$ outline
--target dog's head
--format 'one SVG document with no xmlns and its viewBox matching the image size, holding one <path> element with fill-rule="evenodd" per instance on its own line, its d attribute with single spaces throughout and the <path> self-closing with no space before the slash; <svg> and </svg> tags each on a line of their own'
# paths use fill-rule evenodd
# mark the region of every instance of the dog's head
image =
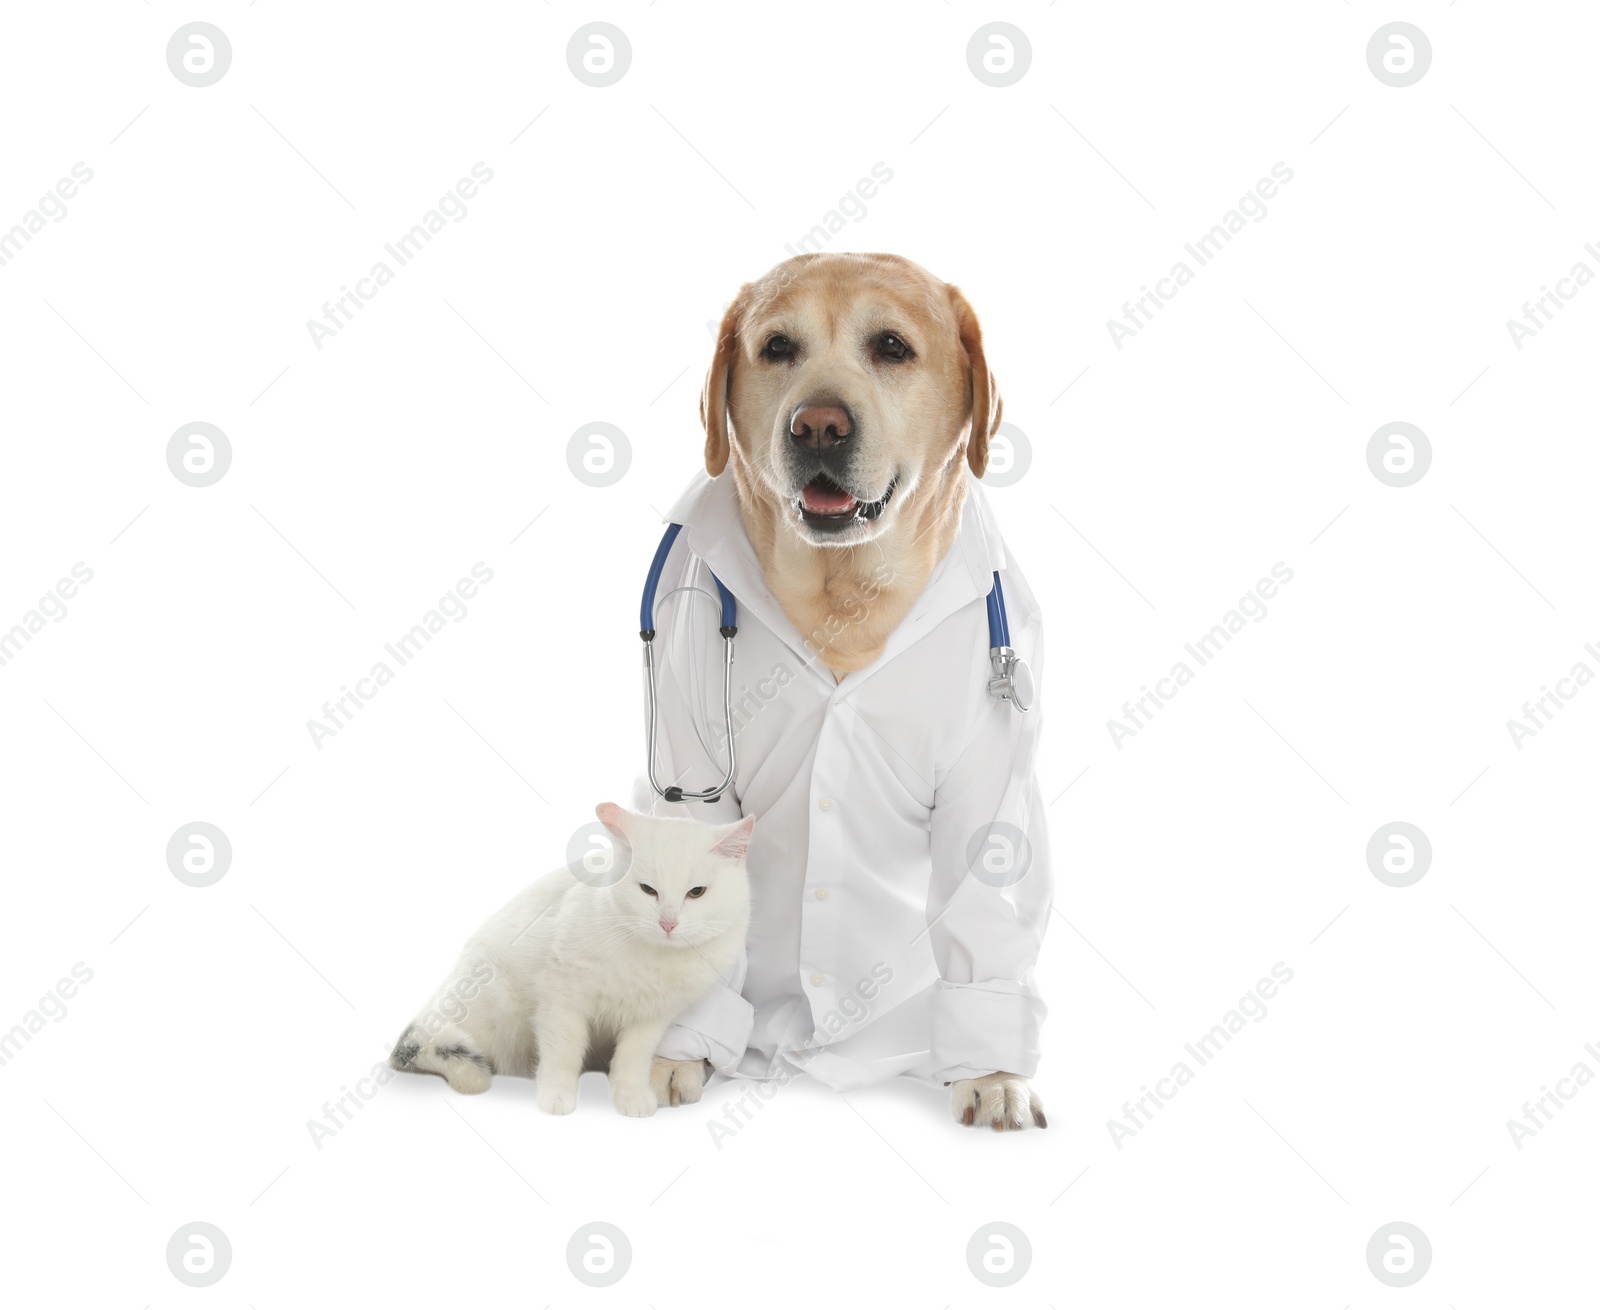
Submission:
<svg viewBox="0 0 1600 1310">
<path fill-rule="evenodd" d="M 853 547 L 890 530 L 906 506 L 929 503 L 933 489 L 959 475 L 962 456 L 979 477 L 987 465 L 989 439 L 1000 424 L 1001 402 L 985 358 L 978 318 L 960 291 L 899 256 L 876 254 L 814 254 L 791 259 L 740 290 L 723 319 L 701 402 L 708 473 L 719 476 L 732 460 L 742 491 L 763 501 L 809 545 Z"/>
</svg>

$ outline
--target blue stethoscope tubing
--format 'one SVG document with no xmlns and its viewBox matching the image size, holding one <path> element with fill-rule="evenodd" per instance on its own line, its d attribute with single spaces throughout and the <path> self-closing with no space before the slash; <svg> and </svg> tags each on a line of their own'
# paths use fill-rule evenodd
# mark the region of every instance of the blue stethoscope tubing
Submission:
<svg viewBox="0 0 1600 1310">
<path fill-rule="evenodd" d="M 737 633 L 737 603 L 729 590 L 714 573 L 710 574 L 722 604 L 720 633 L 724 641 L 723 697 L 728 756 L 724 777 L 715 787 L 691 792 L 675 785 L 662 786 L 656 778 L 657 696 L 653 649 L 656 597 L 662 571 L 683 525 L 670 523 L 652 559 L 641 598 L 639 635 L 643 644 L 648 706 L 647 733 L 647 774 L 655 792 L 670 802 L 697 800 L 713 803 L 731 786 L 737 764 L 731 700 L 735 637 Z M 1027 666 L 1011 647 L 1008 617 L 999 571 L 995 572 L 986 603 L 993 675 L 988 682 L 989 693 L 1024 714 L 1032 708 L 1034 684 Z"/>
<path fill-rule="evenodd" d="M 655 599 L 660 577 L 672 547 L 681 531 L 681 524 L 670 524 L 653 558 L 646 580 L 640 608 L 640 636 L 647 644 L 653 637 Z M 736 630 L 737 606 L 731 592 L 712 574 L 712 578 L 720 595 L 723 628 Z"/>
<path fill-rule="evenodd" d="M 993 575 L 993 585 L 986 599 L 991 649 L 1010 646 L 1009 627 L 1002 586 L 998 570 Z"/>
</svg>

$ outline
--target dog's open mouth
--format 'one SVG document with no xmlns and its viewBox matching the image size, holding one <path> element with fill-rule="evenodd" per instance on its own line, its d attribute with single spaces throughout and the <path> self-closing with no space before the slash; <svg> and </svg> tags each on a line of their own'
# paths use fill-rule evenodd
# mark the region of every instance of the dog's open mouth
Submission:
<svg viewBox="0 0 1600 1310">
<path fill-rule="evenodd" d="M 898 478 L 892 479 L 881 498 L 871 502 L 862 502 L 825 475 L 819 475 L 806 485 L 794 502 L 795 508 L 808 525 L 829 530 L 837 530 L 859 521 L 874 522 L 883 514 L 894 492 Z"/>
</svg>

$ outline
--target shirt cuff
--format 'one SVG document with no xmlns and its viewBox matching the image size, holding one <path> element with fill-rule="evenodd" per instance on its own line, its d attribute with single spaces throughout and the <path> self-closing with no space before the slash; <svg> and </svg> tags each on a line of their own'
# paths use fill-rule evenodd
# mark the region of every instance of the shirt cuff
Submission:
<svg viewBox="0 0 1600 1310">
<path fill-rule="evenodd" d="M 657 1054 L 664 1058 L 676 1060 L 707 1059 L 718 1072 L 730 1073 L 744 1055 L 753 1025 L 754 1011 L 750 1003 L 737 992 L 725 986 L 718 986 L 682 1013 L 668 1029 L 658 1047 Z"/>
<path fill-rule="evenodd" d="M 1001 1071 L 1029 1078 L 1036 1072 L 1040 1057 L 1040 1032 L 1047 1007 L 1026 984 L 1000 981 L 961 985 L 940 981 L 930 999 L 932 1078 L 940 1082 L 977 1078 Z"/>
</svg>

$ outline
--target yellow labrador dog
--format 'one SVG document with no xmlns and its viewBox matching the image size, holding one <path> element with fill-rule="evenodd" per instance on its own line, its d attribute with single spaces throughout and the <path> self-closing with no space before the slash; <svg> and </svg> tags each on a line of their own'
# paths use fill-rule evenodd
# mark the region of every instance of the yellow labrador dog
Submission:
<svg viewBox="0 0 1600 1310">
<path fill-rule="evenodd" d="M 818 655 L 836 679 L 871 665 L 921 595 L 933 570 L 957 537 L 971 473 L 982 477 L 1002 404 L 986 361 L 978 318 L 962 293 L 904 258 L 881 254 L 810 254 L 791 259 L 741 289 L 724 316 L 701 402 L 707 472 L 714 478 L 731 469 L 740 514 L 768 585 L 799 633 L 813 633 Z M 1001 1070 L 981 1077 L 953 1079 L 952 1115 L 960 1122 L 1003 1129 L 1047 1122 L 1039 1099 L 1025 1078 Z M 657 1082 L 699 1096 L 699 1071 L 663 1058 Z M 964 667 L 950 669 L 951 680 L 979 675 Z"/>
<path fill-rule="evenodd" d="M 744 522 L 771 587 L 800 632 L 839 633 L 822 641 L 821 659 L 838 675 L 870 665 L 914 601 L 958 530 L 967 466 L 980 478 L 987 467 L 989 439 L 1000 423 L 1001 400 L 986 363 L 978 320 L 962 293 L 897 255 L 820 253 L 797 256 L 741 290 L 724 317 L 701 403 L 707 471 L 714 477 L 731 465 Z M 843 625 L 830 619 L 864 612 L 869 617 Z M 845 548 L 875 542 L 871 554 Z"/>
</svg>

